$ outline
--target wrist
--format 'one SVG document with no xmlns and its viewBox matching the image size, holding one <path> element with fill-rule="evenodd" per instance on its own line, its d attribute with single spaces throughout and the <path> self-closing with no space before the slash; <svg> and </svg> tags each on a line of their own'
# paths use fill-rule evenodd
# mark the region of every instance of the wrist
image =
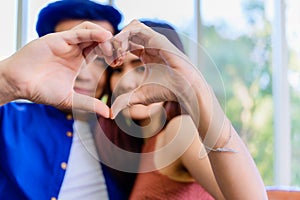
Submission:
<svg viewBox="0 0 300 200">
<path fill-rule="evenodd" d="M 14 74 L 11 69 L 11 66 L 10 59 L 8 58 L 0 62 L 0 104 L 4 104 L 11 101 L 18 99 L 19 90 L 17 88 L 15 82 L 13 78 Z"/>
<path fill-rule="evenodd" d="M 232 141 L 235 133 L 233 128 L 229 120 L 227 119 L 223 124 L 222 128 L 221 129 L 217 134 L 211 135 L 207 135 L 207 137 L 202 140 L 203 147 L 200 153 L 200 158 L 206 157 L 210 152 L 219 152 L 234 153 L 238 153 L 238 151 L 235 146 L 232 145 Z"/>
<path fill-rule="evenodd" d="M 218 135 L 217 139 L 210 148 L 214 149 L 225 148 L 229 143 L 232 137 L 232 126 L 229 121 L 227 118 L 223 125 L 221 129 L 219 134 Z"/>
<path fill-rule="evenodd" d="M 212 132 L 208 133 L 211 135 L 206 135 L 206 137 L 203 142 L 208 152 L 210 151 L 219 152 L 236 152 L 234 149 L 230 148 L 230 143 L 232 139 L 234 132 L 232 125 L 228 119 L 226 118 L 224 121 L 222 126 L 218 132 Z"/>
</svg>

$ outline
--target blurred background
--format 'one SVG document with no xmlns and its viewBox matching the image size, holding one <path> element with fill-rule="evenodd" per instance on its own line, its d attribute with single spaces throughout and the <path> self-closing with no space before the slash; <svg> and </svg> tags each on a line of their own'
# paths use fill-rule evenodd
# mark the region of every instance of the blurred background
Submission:
<svg viewBox="0 0 300 200">
<path fill-rule="evenodd" d="M 227 115 L 230 119 L 249 149 L 267 186 L 287 186 L 300 187 L 300 66 L 300 0 L 294 0 L 156 0 L 104 0 L 94 1 L 112 5 L 119 9 L 124 15 L 121 28 L 136 18 L 160 19 L 169 22 L 176 28 L 183 40 L 186 51 L 194 63 L 203 73 L 214 89 Z M 54 1 L 44 0 L 11 0 L 0 6 L 0 25 L 2 30 L 0 40 L 0 59 L 6 58 L 28 42 L 38 37 L 35 31 L 35 26 L 38 13 L 41 8 Z"/>
</svg>

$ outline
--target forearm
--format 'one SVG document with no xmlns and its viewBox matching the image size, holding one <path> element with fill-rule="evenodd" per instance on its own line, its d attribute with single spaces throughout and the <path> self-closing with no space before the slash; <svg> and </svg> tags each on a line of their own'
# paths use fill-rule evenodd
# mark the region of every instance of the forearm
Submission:
<svg viewBox="0 0 300 200">
<path fill-rule="evenodd" d="M 198 129 L 201 138 L 205 144 L 210 147 L 221 146 L 223 142 L 229 136 L 222 134 L 222 130 L 226 128 L 226 124 L 228 120 L 215 95 L 213 91 L 202 76 L 200 72 L 191 74 L 190 72 L 189 83 L 189 87 L 182 92 L 181 93 L 179 98 L 185 109 L 192 118 L 194 122 Z M 178 91 L 182 91 L 182 89 L 178 89 Z"/>
<path fill-rule="evenodd" d="M 195 94 L 197 100 L 197 104 L 193 105 L 193 109 L 189 109 L 198 128 L 199 133 L 202 139 L 203 144 L 209 149 L 225 148 L 225 152 L 206 150 L 218 184 L 226 199 L 233 199 L 231 200 L 240 199 L 267 199 L 265 187 L 259 172 L 250 154 L 245 145 L 226 116 L 213 91 L 201 75 L 198 74 L 194 76 L 193 82 L 191 83 L 191 87 Z M 234 150 L 236 152 L 230 152 L 230 150 Z M 194 106 L 198 106 L 197 110 Z"/>
<path fill-rule="evenodd" d="M 232 136 L 226 145 L 226 147 L 231 148 L 237 151 L 236 153 L 228 152 L 208 152 L 208 156 L 217 181 L 220 188 L 226 199 L 233 199 L 231 200 L 239 199 L 250 200 L 255 199 L 260 200 L 267 199 L 264 183 L 263 182 L 256 166 L 251 156 L 246 147 L 241 139 L 232 127 L 231 132 Z"/>
</svg>

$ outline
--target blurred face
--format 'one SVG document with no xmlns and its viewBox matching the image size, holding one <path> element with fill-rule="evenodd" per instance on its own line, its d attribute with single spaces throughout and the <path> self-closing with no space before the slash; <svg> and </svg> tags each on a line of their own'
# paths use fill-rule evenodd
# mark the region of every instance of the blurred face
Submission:
<svg viewBox="0 0 300 200">
<path fill-rule="evenodd" d="M 102 95 L 104 86 L 107 78 L 106 75 L 105 70 L 107 65 L 103 59 L 101 58 L 96 58 L 95 61 L 83 67 L 82 68 L 75 81 L 74 90 L 78 93 L 98 98 Z M 55 27 L 55 32 L 58 32 L 68 30 L 79 24 L 83 22 L 83 20 L 66 20 L 57 24 L 56 29 Z M 109 22 L 105 21 L 90 21 L 108 30 L 114 34 L 114 30 L 112 26 Z"/>
<path fill-rule="evenodd" d="M 113 69 L 112 75 L 110 79 L 111 90 L 115 96 L 119 96 L 121 94 L 129 92 L 133 90 L 139 86 L 143 80 L 145 74 L 145 68 L 143 64 L 139 58 L 131 53 L 127 53 L 123 64 Z M 162 108 L 162 103 L 156 103 L 148 106 L 140 105 L 136 105 L 132 106 L 128 109 L 122 110 L 124 117 L 129 117 L 135 120 L 143 120 L 147 119 L 154 114 L 159 112 Z"/>
</svg>

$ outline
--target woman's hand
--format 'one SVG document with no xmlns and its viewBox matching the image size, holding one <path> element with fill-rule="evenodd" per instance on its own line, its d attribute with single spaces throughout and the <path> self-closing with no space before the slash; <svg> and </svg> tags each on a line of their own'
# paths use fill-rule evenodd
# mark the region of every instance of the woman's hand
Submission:
<svg viewBox="0 0 300 200">
<path fill-rule="evenodd" d="M 147 73 L 144 80 L 140 86 L 130 93 L 124 94 L 118 97 L 112 105 L 112 119 L 124 108 L 134 104 L 148 104 L 163 101 L 178 101 L 192 118 L 198 128 L 202 138 L 206 137 L 207 133 L 211 130 L 216 133 L 221 129 L 226 119 L 225 115 L 217 101 L 215 96 L 209 85 L 203 77 L 201 73 L 191 62 L 187 56 L 178 49 L 163 35 L 157 32 L 136 20 L 134 20 L 117 35 L 113 38 L 112 47 L 115 51 L 114 56 L 114 62 L 109 64 L 112 66 L 122 63 L 125 53 L 129 51 L 139 57 L 145 65 Z M 214 134 L 213 138 L 210 138 L 210 146 L 213 145 L 220 135 Z M 219 120 L 212 120 L 216 118 Z"/>
</svg>

